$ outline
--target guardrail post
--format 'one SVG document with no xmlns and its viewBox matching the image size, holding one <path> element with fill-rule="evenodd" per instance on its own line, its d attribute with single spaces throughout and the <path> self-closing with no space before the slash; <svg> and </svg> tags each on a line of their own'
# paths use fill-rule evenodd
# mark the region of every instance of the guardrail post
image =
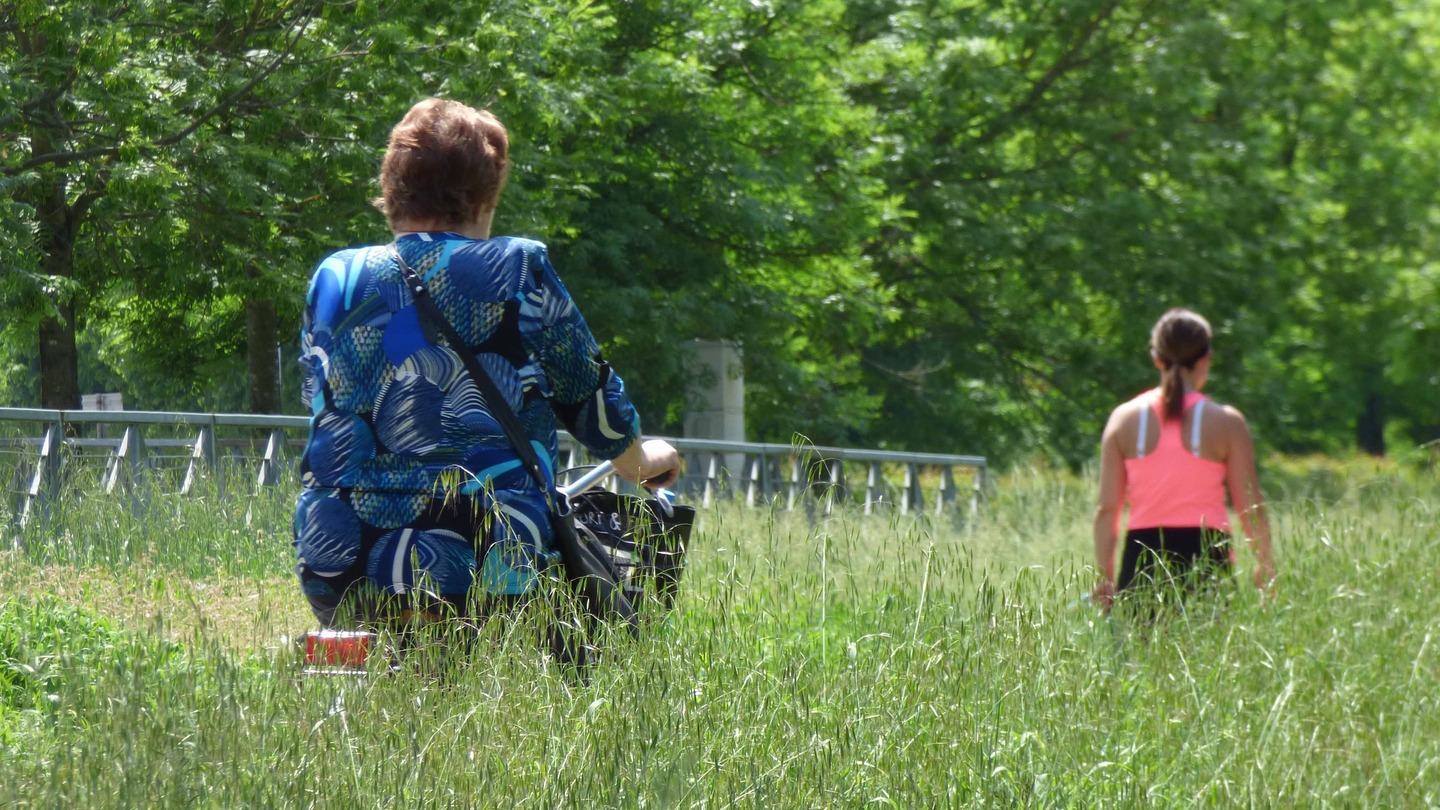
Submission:
<svg viewBox="0 0 1440 810">
<path fill-rule="evenodd" d="M 719 455 L 712 452 L 710 456 L 704 481 L 704 487 L 702 497 L 702 506 L 707 508 L 713 505 L 715 489 L 718 485 L 718 473 Z"/>
<path fill-rule="evenodd" d="M 953 472 L 953 467 L 949 465 L 941 466 L 940 482 L 935 504 L 935 511 L 937 515 L 942 514 L 953 501 L 955 496 L 955 488 Z"/>
<path fill-rule="evenodd" d="M 35 468 L 25 494 L 25 498 L 19 518 L 19 525 L 23 528 L 39 514 L 43 520 L 49 516 L 49 501 L 54 497 L 58 482 L 63 425 L 57 422 L 47 424 L 41 442 Z"/>
<path fill-rule="evenodd" d="M 269 434 L 265 451 L 257 477 L 257 487 L 264 486 L 272 486 L 278 483 L 280 466 L 284 451 L 284 430 L 274 429 Z"/>
<path fill-rule="evenodd" d="M 766 450 L 762 447 L 760 453 L 760 488 L 763 500 L 768 507 L 771 503 L 776 492 L 772 482 L 773 478 L 771 472 L 772 462 Z"/>
<path fill-rule="evenodd" d="M 105 494 L 112 496 L 119 485 L 124 466 L 124 461 L 131 451 L 133 439 L 132 426 L 127 426 L 123 432 L 120 445 L 114 449 L 108 454 L 102 480 L 102 488 Z"/>
<path fill-rule="evenodd" d="M 863 513 L 867 515 L 872 514 L 874 504 L 877 499 L 876 490 L 884 486 L 883 475 L 878 462 L 870 462 L 868 466 Z"/>
<path fill-rule="evenodd" d="M 763 463 L 763 454 L 747 458 L 746 487 L 746 505 L 754 508 L 757 498 L 757 491 L 761 485 L 762 478 L 761 467 Z"/>
<path fill-rule="evenodd" d="M 827 490 L 824 514 L 829 515 L 833 513 L 837 490 L 840 490 L 844 483 L 843 460 L 839 458 L 831 459 L 828 479 L 829 485 Z"/>
<path fill-rule="evenodd" d="M 907 514 L 913 509 L 918 512 L 923 508 L 923 496 L 919 482 L 918 466 L 913 463 L 907 463 L 905 467 L 903 490 L 901 494 L 901 514 Z"/>
<path fill-rule="evenodd" d="M 787 486 L 788 490 L 787 497 L 787 511 L 793 511 L 795 506 L 796 498 L 801 486 L 801 476 L 802 464 L 799 454 L 796 454 L 791 457 L 791 466 L 789 480 Z"/>
<path fill-rule="evenodd" d="M 976 466 L 975 479 L 969 511 L 969 517 L 972 524 L 978 513 L 979 503 L 983 496 L 983 492 L 986 485 L 987 473 L 987 465 Z"/>
<path fill-rule="evenodd" d="M 120 445 L 112 456 L 104 485 L 104 492 L 108 495 L 113 495 L 117 488 L 123 488 L 131 497 L 133 510 L 137 512 L 142 511 L 147 499 L 145 483 L 145 451 L 142 427 L 137 424 L 125 425 Z"/>
<path fill-rule="evenodd" d="M 213 477 L 215 470 L 213 459 L 214 432 L 211 426 L 205 426 L 200 429 L 193 443 L 190 457 L 179 495 L 186 496 L 193 494 L 198 480 L 201 464 L 209 463 Z"/>
<path fill-rule="evenodd" d="M 144 511 L 148 503 L 150 492 L 148 474 L 150 470 L 142 427 L 134 424 L 134 446 L 128 460 L 128 488 L 131 498 L 132 510 L 138 513 Z"/>
<path fill-rule="evenodd" d="M 206 453 L 206 457 L 210 467 L 218 497 L 223 498 L 226 492 L 224 467 L 221 461 L 219 447 L 219 436 L 216 427 L 215 415 L 211 414 L 210 419 L 210 433 Z"/>
<path fill-rule="evenodd" d="M 121 447 L 117 446 L 107 451 L 103 469 L 102 469 L 99 483 L 102 491 L 109 493 L 110 483 L 117 467 L 118 463 L 118 454 Z"/>
</svg>

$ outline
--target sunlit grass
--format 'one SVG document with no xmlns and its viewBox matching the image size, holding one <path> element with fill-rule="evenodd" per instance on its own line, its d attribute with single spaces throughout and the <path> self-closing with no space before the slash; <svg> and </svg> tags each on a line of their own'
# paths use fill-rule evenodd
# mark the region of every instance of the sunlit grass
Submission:
<svg viewBox="0 0 1440 810">
<path fill-rule="evenodd" d="M 828 519 L 726 506 L 702 514 L 678 609 L 634 643 L 619 643 L 584 685 L 544 661 L 529 632 L 491 623 L 482 644 L 442 668 L 359 680 L 303 678 L 289 639 L 311 625 L 290 573 L 289 490 L 231 499 L 154 497 L 141 515 L 119 501 L 84 495 L 0 556 L 0 800 L 51 806 L 149 805 L 758 806 L 1138 805 L 1419 806 L 1440 802 L 1440 615 L 1433 606 L 1440 488 L 1428 472 L 1308 463 L 1269 469 L 1282 575 L 1277 600 L 1265 606 L 1244 583 L 1251 560 L 1242 552 L 1235 585 L 1148 630 L 1101 619 L 1080 600 L 1089 587 L 1088 483 L 1059 472 L 1020 469 L 999 481 L 978 523 L 847 513 Z"/>
</svg>

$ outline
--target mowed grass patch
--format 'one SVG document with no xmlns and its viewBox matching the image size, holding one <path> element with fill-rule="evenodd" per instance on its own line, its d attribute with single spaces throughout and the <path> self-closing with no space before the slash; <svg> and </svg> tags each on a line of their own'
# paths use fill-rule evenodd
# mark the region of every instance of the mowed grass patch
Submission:
<svg viewBox="0 0 1440 810">
<path fill-rule="evenodd" d="M 531 806 L 812 806 L 1099 805 L 1423 806 L 1440 802 L 1440 717 L 1436 710 L 1440 624 L 1430 572 L 1439 562 L 1434 481 L 1382 469 L 1325 491 L 1288 490 L 1275 506 L 1281 585 L 1268 606 L 1245 584 L 1250 562 L 1244 551 L 1234 584 L 1149 627 L 1102 619 L 1079 598 L 1089 589 L 1088 481 L 1037 468 L 1003 478 L 977 523 L 846 513 L 827 518 L 725 507 L 704 514 L 679 607 L 634 643 L 618 642 L 587 684 L 559 671 L 538 655 L 531 628 L 490 624 L 484 642 L 438 668 L 363 679 L 304 678 L 292 650 L 273 641 L 309 626 L 290 577 L 287 523 L 286 494 L 202 516 L 157 498 L 148 517 L 124 517 L 120 505 L 87 498 L 65 518 L 70 533 L 125 526 L 88 552 L 78 536 L 29 537 L 8 560 L 0 645 L 10 672 L 45 671 L 42 684 L 7 702 L 0 800 L 52 805 Z M 193 616 L 255 611 L 232 625 Z M 198 612 L 191 598 L 230 592 Z M 76 628 L 54 633 L 50 616 L 64 616 Z M 179 521 L 194 541 L 178 542 Z"/>
<path fill-rule="evenodd" d="M 48 597 L 108 619 L 120 627 L 144 630 L 173 641 L 189 640 L 199 634 L 218 641 L 233 652 L 244 654 L 285 642 L 286 635 L 275 628 L 305 628 L 311 620 L 310 610 L 298 596 L 293 580 L 280 576 L 250 578 L 218 574 L 204 579 L 179 575 L 162 565 L 145 562 L 114 568 L 99 566 L 37 565 L 16 552 L 0 553 L 0 591 L 19 603 L 33 602 Z"/>
</svg>

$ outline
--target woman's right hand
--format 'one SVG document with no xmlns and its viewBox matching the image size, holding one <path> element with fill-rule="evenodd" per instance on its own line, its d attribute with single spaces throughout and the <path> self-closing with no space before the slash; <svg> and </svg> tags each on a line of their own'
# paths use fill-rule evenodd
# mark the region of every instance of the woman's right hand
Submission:
<svg viewBox="0 0 1440 810">
<path fill-rule="evenodd" d="M 1110 610 L 1114 601 L 1115 585 L 1112 579 L 1102 576 L 1097 582 L 1091 596 L 1091 603 L 1105 611 Z"/>
<path fill-rule="evenodd" d="M 679 477 L 680 461 L 678 451 L 666 441 L 658 439 L 638 440 L 612 462 L 616 473 L 626 480 L 653 489 L 671 486 Z"/>
</svg>

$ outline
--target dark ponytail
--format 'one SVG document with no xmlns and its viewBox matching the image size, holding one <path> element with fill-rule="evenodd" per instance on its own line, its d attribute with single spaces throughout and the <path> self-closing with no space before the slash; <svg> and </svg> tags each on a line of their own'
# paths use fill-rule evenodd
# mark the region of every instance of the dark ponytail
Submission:
<svg viewBox="0 0 1440 810">
<path fill-rule="evenodd" d="M 1196 363 L 1210 353 L 1211 330 L 1207 321 L 1195 312 L 1178 308 L 1167 311 L 1157 322 L 1152 331 L 1152 353 L 1161 365 L 1162 378 L 1163 414 L 1166 419 L 1181 419 L 1184 407 L 1184 379 L 1181 369 L 1192 370 Z"/>
<path fill-rule="evenodd" d="M 1163 413 L 1166 419 L 1179 419 L 1183 416 L 1184 390 L 1183 378 L 1178 369 L 1173 363 L 1163 366 L 1161 387 L 1163 399 Z"/>
</svg>

